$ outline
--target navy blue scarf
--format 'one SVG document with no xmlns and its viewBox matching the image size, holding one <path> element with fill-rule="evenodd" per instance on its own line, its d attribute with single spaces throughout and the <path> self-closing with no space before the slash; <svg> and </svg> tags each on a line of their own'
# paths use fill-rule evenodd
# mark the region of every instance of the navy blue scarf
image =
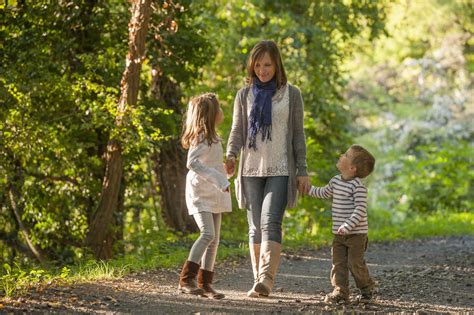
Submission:
<svg viewBox="0 0 474 315">
<path fill-rule="evenodd" d="M 258 133 L 262 132 L 262 142 L 266 139 L 271 141 L 272 110 L 272 97 L 276 91 L 276 80 L 275 78 L 263 84 L 256 76 L 252 86 L 252 91 L 254 96 L 254 100 L 250 114 L 249 121 L 249 142 L 248 147 L 256 150 L 256 138 Z"/>
</svg>

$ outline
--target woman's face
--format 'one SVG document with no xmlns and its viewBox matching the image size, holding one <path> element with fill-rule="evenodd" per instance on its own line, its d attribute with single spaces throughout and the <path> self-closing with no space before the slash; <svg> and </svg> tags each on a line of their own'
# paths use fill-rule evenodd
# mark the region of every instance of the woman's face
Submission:
<svg viewBox="0 0 474 315">
<path fill-rule="evenodd" d="M 274 76 L 276 67 L 268 52 L 265 52 L 263 56 L 258 60 L 255 63 L 254 67 L 254 71 L 259 80 L 263 83 L 270 81 Z"/>
</svg>

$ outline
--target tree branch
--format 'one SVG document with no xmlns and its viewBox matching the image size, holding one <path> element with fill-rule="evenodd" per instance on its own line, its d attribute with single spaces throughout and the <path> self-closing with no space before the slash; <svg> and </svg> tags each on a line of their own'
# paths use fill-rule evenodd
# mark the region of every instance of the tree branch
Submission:
<svg viewBox="0 0 474 315">
<path fill-rule="evenodd" d="M 52 181 L 52 182 L 56 181 L 63 182 L 68 182 L 77 185 L 79 185 L 78 181 L 76 179 L 66 176 L 56 176 L 45 174 L 38 173 L 27 171 L 25 171 L 26 174 L 35 178 L 47 181 Z"/>
</svg>

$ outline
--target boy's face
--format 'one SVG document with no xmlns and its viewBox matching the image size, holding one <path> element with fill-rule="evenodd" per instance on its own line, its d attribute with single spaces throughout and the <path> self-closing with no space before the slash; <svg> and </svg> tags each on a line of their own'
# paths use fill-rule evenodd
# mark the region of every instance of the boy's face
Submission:
<svg viewBox="0 0 474 315">
<path fill-rule="evenodd" d="M 353 158 L 353 154 L 354 154 L 351 149 L 348 149 L 345 153 L 341 154 L 338 161 L 336 165 L 338 169 L 341 173 L 344 179 L 345 178 L 351 178 L 355 177 L 356 172 L 356 168 L 352 163 Z"/>
</svg>

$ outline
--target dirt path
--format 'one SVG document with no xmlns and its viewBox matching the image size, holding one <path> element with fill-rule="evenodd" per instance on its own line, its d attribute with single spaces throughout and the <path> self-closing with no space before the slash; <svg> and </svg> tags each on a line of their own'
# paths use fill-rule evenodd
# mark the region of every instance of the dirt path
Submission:
<svg viewBox="0 0 474 315">
<path fill-rule="evenodd" d="M 215 287 L 226 294 L 226 299 L 220 301 L 176 294 L 178 270 L 161 270 L 129 275 L 122 279 L 75 285 L 71 287 L 55 287 L 49 288 L 40 293 L 34 292 L 23 298 L 2 301 L 3 307 L 0 312 L 62 312 L 89 313 L 94 312 L 192 314 L 197 312 L 214 313 L 293 313 L 301 312 L 314 313 L 341 311 L 364 313 L 385 312 L 452 313 L 457 312 L 474 313 L 474 236 L 438 238 L 390 243 L 375 243 L 369 244 L 367 259 L 371 273 L 379 283 L 377 295 L 372 304 L 362 305 L 330 306 L 323 302 L 324 293 L 330 292 L 329 274 L 330 266 L 330 249 L 306 250 L 290 254 L 284 254 L 275 286 L 275 291 L 270 298 L 250 299 L 245 295 L 252 282 L 249 258 L 223 264 L 218 267 L 218 280 Z"/>
</svg>

